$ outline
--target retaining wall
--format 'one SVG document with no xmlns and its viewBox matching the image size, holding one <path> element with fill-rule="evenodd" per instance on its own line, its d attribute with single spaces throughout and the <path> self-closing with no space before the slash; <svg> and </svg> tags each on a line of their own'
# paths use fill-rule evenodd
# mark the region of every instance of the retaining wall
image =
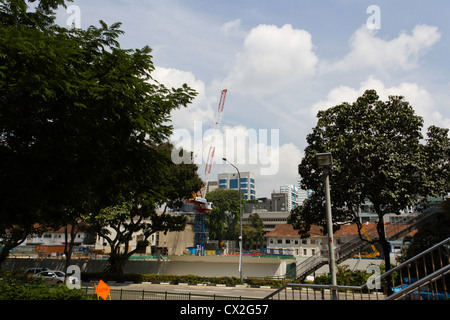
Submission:
<svg viewBox="0 0 450 320">
<path fill-rule="evenodd" d="M 211 277 L 222 276 L 239 277 L 239 256 L 170 256 L 167 260 L 133 261 L 128 261 L 125 266 L 125 273 L 173 274 L 178 275 L 193 275 Z M 252 277 L 280 277 L 284 276 L 288 265 L 296 262 L 295 259 L 288 259 L 261 257 L 255 257 L 243 256 L 243 278 Z M 36 259 L 8 258 L 3 265 L 3 269 L 14 270 L 23 270 L 33 267 L 47 267 L 54 270 L 63 270 L 65 265 L 65 260 L 61 259 Z M 71 264 L 79 266 L 82 272 L 102 272 L 107 267 L 108 262 L 104 260 L 80 260 L 72 259 Z M 376 259 L 349 259 L 339 265 L 348 265 L 351 270 L 367 270 L 367 267 L 372 264 L 380 265 L 383 261 Z M 318 270 L 314 274 L 321 274 L 330 272 L 327 264 Z"/>
</svg>

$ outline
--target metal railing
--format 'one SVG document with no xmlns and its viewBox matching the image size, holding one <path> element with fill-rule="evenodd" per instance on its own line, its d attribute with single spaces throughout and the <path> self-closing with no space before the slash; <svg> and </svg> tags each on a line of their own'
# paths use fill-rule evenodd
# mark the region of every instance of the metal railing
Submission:
<svg viewBox="0 0 450 320">
<path fill-rule="evenodd" d="M 450 300 L 450 295 L 448 291 L 448 287 L 450 280 L 450 264 L 444 267 L 420 280 L 415 282 L 403 290 L 396 292 L 387 298 L 386 300 Z"/>
<path fill-rule="evenodd" d="M 338 286 L 308 284 L 286 284 L 286 285 L 265 297 L 264 300 L 334 300 L 333 296 L 333 292 L 335 292 L 338 300 L 379 300 L 385 297 L 383 294 L 376 290 L 372 292 L 363 286 L 359 287 L 355 286 Z"/>
<path fill-rule="evenodd" d="M 115 289 L 111 289 L 108 299 L 113 300 L 258 300 L 255 298 L 250 298 L 248 297 L 236 296 L 208 295 L 191 293 L 187 293 L 161 292 L 141 290 L 131 290 Z M 102 300 L 95 292 L 95 288 L 88 287 L 84 287 L 80 290 L 84 290 L 86 295 L 87 296 L 95 300 Z"/>
<path fill-rule="evenodd" d="M 450 237 L 402 263 L 379 276 L 371 278 L 370 281 L 360 286 L 341 286 L 302 284 L 287 284 L 264 298 L 265 299 L 318 300 L 330 300 L 332 291 L 336 292 L 339 299 L 349 300 L 412 299 L 440 298 L 449 299 L 448 290 L 450 286 Z"/>
<path fill-rule="evenodd" d="M 394 292 L 399 292 L 418 281 L 427 278 L 431 275 L 443 270 L 450 264 L 450 237 L 449 237 L 412 258 L 391 269 L 387 272 L 380 276 L 386 294 L 390 296 Z M 393 292 L 390 291 L 391 287 Z"/>
<path fill-rule="evenodd" d="M 385 225 L 385 233 L 387 239 L 395 239 L 404 234 L 419 226 L 440 211 L 432 209 L 434 210 L 429 210 L 419 216 L 408 216 L 398 220 L 394 223 L 388 224 Z M 327 263 L 326 259 L 323 255 L 328 254 L 328 250 L 321 250 L 314 255 L 298 264 L 296 268 L 296 275 L 297 279 L 304 279 L 309 274 Z M 354 254 L 365 247 L 370 245 L 369 242 L 361 240 L 360 236 L 356 235 L 335 249 L 336 259 L 336 263 L 339 263 L 349 258 Z M 365 236 L 367 236 L 374 240 L 378 238 L 377 226 L 375 225 L 365 231 Z"/>
</svg>

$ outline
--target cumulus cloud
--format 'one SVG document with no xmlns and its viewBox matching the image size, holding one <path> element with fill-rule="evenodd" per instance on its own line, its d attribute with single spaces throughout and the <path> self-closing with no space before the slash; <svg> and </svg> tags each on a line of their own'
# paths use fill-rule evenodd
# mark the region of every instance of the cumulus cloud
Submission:
<svg viewBox="0 0 450 320">
<path fill-rule="evenodd" d="M 291 25 L 287 24 L 280 28 L 274 25 L 259 25 L 251 30 L 245 39 L 242 50 L 237 54 L 235 62 L 227 78 L 223 81 L 224 85 L 238 92 L 246 94 L 273 94 L 283 89 L 295 88 L 301 81 L 309 78 L 315 74 L 318 60 L 313 51 L 313 46 L 311 36 L 307 31 L 299 29 L 294 29 Z"/>
<path fill-rule="evenodd" d="M 193 152 L 193 160 L 199 167 L 198 174 L 205 182 L 208 174 L 206 169 L 209 164 L 211 147 L 215 147 L 210 175 L 210 180 L 215 180 L 218 173 L 229 172 L 235 172 L 235 168 L 224 162 L 221 158 L 225 158 L 236 166 L 240 172 L 252 172 L 255 176 L 258 193 L 257 197 L 269 197 L 272 191 L 279 188 L 283 184 L 297 184 L 297 167 L 301 160 L 301 151 L 292 143 L 287 143 L 280 145 L 278 130 L 273 129 L 269 130 L 248 128 L 240 125 L 235 127 L 225 126 L 219 130 L 213 128 L 204 130 L 201 126 L 197 127 L 192 134 L 186 130 L 176 129 L 173 137 L 176 137 L 175 146 L 180 147 Z M 181 155 L 175 154 L 175 162 L 190 161 L 189 157 L 183 160 Z"/>
<path fill-rule="evenodd" d="M 320 69 L 323 73 L 335 71 L 347 71 L 364 68 L 370 68 L 382 71 L 401 70 L 410 70 L 416 68 L 419 62 L 419 58 L 425 54 L 428 50 L 440 40 L 441 35 L 436 26 L 418 25 L 413 28 L 412 33 L 401 32 L 398 37 L 391 40 L 385 40 L 376 36 L 377 30 L 371 30 L 364 26 L 360 28 L 354 33 L 349 42 L 350 46 L 350 53 L 342 59 L 334 62 L 325 62 L 321 64 Z"/>
<path fill-rule="evenodd" d="M 438 126 L 450 128 L 450 119 L 444 117 L 438 110 L 435 102 L 432 96 L 427 90 L 416 83 L 404 82 L 396 86 L 386 87 L 382 81 L 371 76 L 368 79 L 361 83 L 360 87 L 355 89 L 347 86 L 339 86 L 329 91 L 326 99 L 320 101 L 312 105 L 310 109 L 312 115 L 316 116 L 318 111 L 326 109 L 340 104 L 344 102 L 352 103 L 368 89 L 375 89 L 381 100 L 387 100 L 389 96 L 398 95 L 403 95 L 414 109 L 417 115 L 421 116 L 424 120 L 424 130 L 433 124 Z"/>
<path fill-rule="evenodd" d="M 168 88 L 179 88 L 185 83 L 190 87 L 195 90 L 198 94 L 191 105 L 186 108 L 179 109 L 172 112 L 172 123 L 175 128 L 185 128 L 192 131 L 195 121 L 202 121 L 206 123 L 209 123 L 213 117 L 215 111 L 212 106 L 217 97 L 208 96 L 205 84 L 204 82 L 196 78 L 192 72 L 179 70 L 171 68 L 156 67 L 152 75 L 154 79 L 163 84 Z"/>
<path fill-rule="evenodd" d="M 233 158 L 226 158 L 238 167 L 241 172 L 251 171 L 255 177 L 257 193 L 256 197 L 270 197 L 273 190 L 279 191 L 280 186 L 286 184 L 292 184 L 297 185 L 298 167 L 302 157 L 302 153 L 298 147 L 292 143 L 286 143 L 278 146 L 264 141 L 258 141 L 258 143 L 250 146 L 247 150 L 242 150 L 242 144 L 236 149 L 240 152 L 249 154 L 257 162 L 239 162 L 239 153 Z M 220 164 L 220 159 L 215 168 L 219 172 L 235 172 L 235 169 L 228 164 Z"/>
</svg>

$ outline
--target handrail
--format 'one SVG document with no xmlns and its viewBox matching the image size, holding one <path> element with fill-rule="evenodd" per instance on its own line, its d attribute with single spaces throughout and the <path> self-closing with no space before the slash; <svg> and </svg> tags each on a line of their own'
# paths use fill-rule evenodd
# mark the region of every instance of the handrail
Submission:
<svg viewBox="0 0 450 320">
<path fill-rule="evenodd" d="M 435 210 L 430 212 L 424 213 L 418 216 L 410 217 L 412 216 L 407 216 L 400 219 L 394 223 L 386 225 L 385 229 L 386 233 L 386 236 L 388 239 L 394 237 L 408 229 L 417 225 L 440 211 Z M 357 249 L 358 247 L 368 245 L 365 241 L 361 240 L 360 236 L 358 235 L 353 237 L 335 249 L 336 259 L 337 262 L 342 260 L 348 258 L 348 254 L 351 254 L 354 250 L 352 249 Z M 312 265 L 310 258 L 315 257 L 316 260 L 320 255 L 320 250 L 316 255 L 312 256 L 298 264 L 296 269 L 297 271 L 297 279 L 306 275 L 304 273 L 312 269 L 306 267 Z M 365 234 L 372 237 L 372 239 L 375 239 L 377 235 L 377 227 L 376 225 L 366 230 Z M 408 225 L 409 227 L 400 229 L 400 226 Z M 316 266 L 320 265 L 321 261 L 316 262 Z M 409 222 L 414 222 L 412 224 Z"/>
<path fill-rule="evenodd" d="M 449 237 L 402 263 L 386 272 L 385 273 L 358 287 L 346 286 L 317 285 L 307 284 L 287 284 L 266 297 L 265 299 L 269 299 L 289 287 L 298 288 L 327 289 L 334 290 L 347 290 L 358 291 L 362 294 L 365 289 L 370 293 L 369 283 L 371 285 L 376 284 L 378 281 L 385 280 L 385 291 L 389 285 L 387 282 L 389 276 L 393 276 L 396 272 L 400 274 L 400 281 L 403 286 L 402 269 L 406 267 L 408 268 L 407 273 L 409 279 L 408 283 L 411 284 L 411 276 L 409 270 L 409 266 L 423 258 L 425 260 L 425 255 L 439 251 L 440 266 L 440 270 L 435 271 L 433 257 L 430 260 L 433 264 L 432 274 L 428 275 L 425 265 L 424 267 L 425 277 L 419 280 L 422 284 L 428 281 L 423 279 L 433 279 L 432 275 L 437 276 L 441 274 L 450 272 L 450 255 L 449 251 L 450 245 L 450 237 Z M 442 260 L 442 254 L 441 249 L 443 248 L 447 251 L 447 255 L 443 257 L 447 257 L 447 261 Z M 419 274 L 418 268 L 416 264 L 416 273 Z M 376 289 L 375 291 L 378 299 L 378 292 Z M 414 288 L 421 285 L 419 284 L 414 286 Z"/>
<path fill-rule="evenodd" d="M 305 260 L 298 264 L 296 268 L 298 274 L 300 271 L 300 273 L 308 271 L 309 268 L 316 265 L 321 262 L 317 259 L 320 257 L 321 257 L 321 251 L 316 252 L 316 253 Z"/>
<path fill-rule="evenodd" d="M 386 300 L 397 300 L 397 299 L 405 296 L 412 293 L 413 292 L 418 288 L 422 287 L 426 284 L 430 283 L 439 278 L 445 275 L 450 272 L 450 265 L 448 265 L 436 271 L 422 279 L 410 285 L 405 289 L 397 292 L 386 298 Z"/>
<path fill-rule="evenodd" d="M 346 296 L 349 295 L 348 291 L 350 291 L 353 298 L 352 300 L 359 300 L 355 298 L 355 292 L 359 295 L 360 301 L 365 299 L 370 300 L 372 294 L 372 299 L 374 298 L 378 301 L 378 292 L 373 298 L 373 294 L 368 293 L 364 293 L 361 287 L 356 286 L 352 286 L 336 285 L 337 286 L 329 285 L 307 284 L 300 284 L 288 283 L 283 286 L 267 296 L 262 299 L 264 300 L 268 300 L 272 298 L 276 295 L 280 295 L 280 293 L 290 287 L 295 291 L 301 292 L 301 290 L 306 289 L 306 295 L 309 296 L 308 289 L 313 291 L 313 295 L 315 296 L 317 291 L 320 291 L 321 295 L 321 300 L 325 300 L 325 290 L 330 292 L 328 296 L 330 300 L 333 299 L 333 292 L 336 292 L 336 296 L 342 295 Z"/>
<path fill-rule="evenodd" d="M 386 272 L 382 275 L 380 275 L 380 279 L 389 275 L 397 271 L 403 267 L 408 265 L 422 257 L 431 252 L 448 243 L 450 244 L 450 237 L 436 244 L 422 252 L 411 258 L 407 260 L 395 267 Z M 450 257 L 449 255 L 449 259 L 448 263 L 450 263 Z"/>
</svg>

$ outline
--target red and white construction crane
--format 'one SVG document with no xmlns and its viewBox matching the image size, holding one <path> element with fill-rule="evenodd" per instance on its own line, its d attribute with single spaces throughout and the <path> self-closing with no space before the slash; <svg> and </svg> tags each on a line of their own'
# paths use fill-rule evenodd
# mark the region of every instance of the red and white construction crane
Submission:
<svg viewBox="0 0 450 320">
<path fill-rule="evenodd" d="M 215 136 L 213 133 L 209 146 L 209 150 L 204 173 L 205 179 L 203 189 L 199 190 L 195 197 L 191 201 L 200 205 L 207 210 L 208 210 L 210 206 L 205 199 L 210 178 L 211 170 L 214 158 L 215 150 Z M 224 108 L 225 101 L 227 93 L 227 89 L 223 89 L 221 92 L 221 96 L 219 102 L 218 107 L 212 122 L 214 125 L 215 133 L 219 129 L 221 121 Z M 203 153 L 203 148 L 201 148 L 200 152 L 202 157 Z"/>
</svg>

